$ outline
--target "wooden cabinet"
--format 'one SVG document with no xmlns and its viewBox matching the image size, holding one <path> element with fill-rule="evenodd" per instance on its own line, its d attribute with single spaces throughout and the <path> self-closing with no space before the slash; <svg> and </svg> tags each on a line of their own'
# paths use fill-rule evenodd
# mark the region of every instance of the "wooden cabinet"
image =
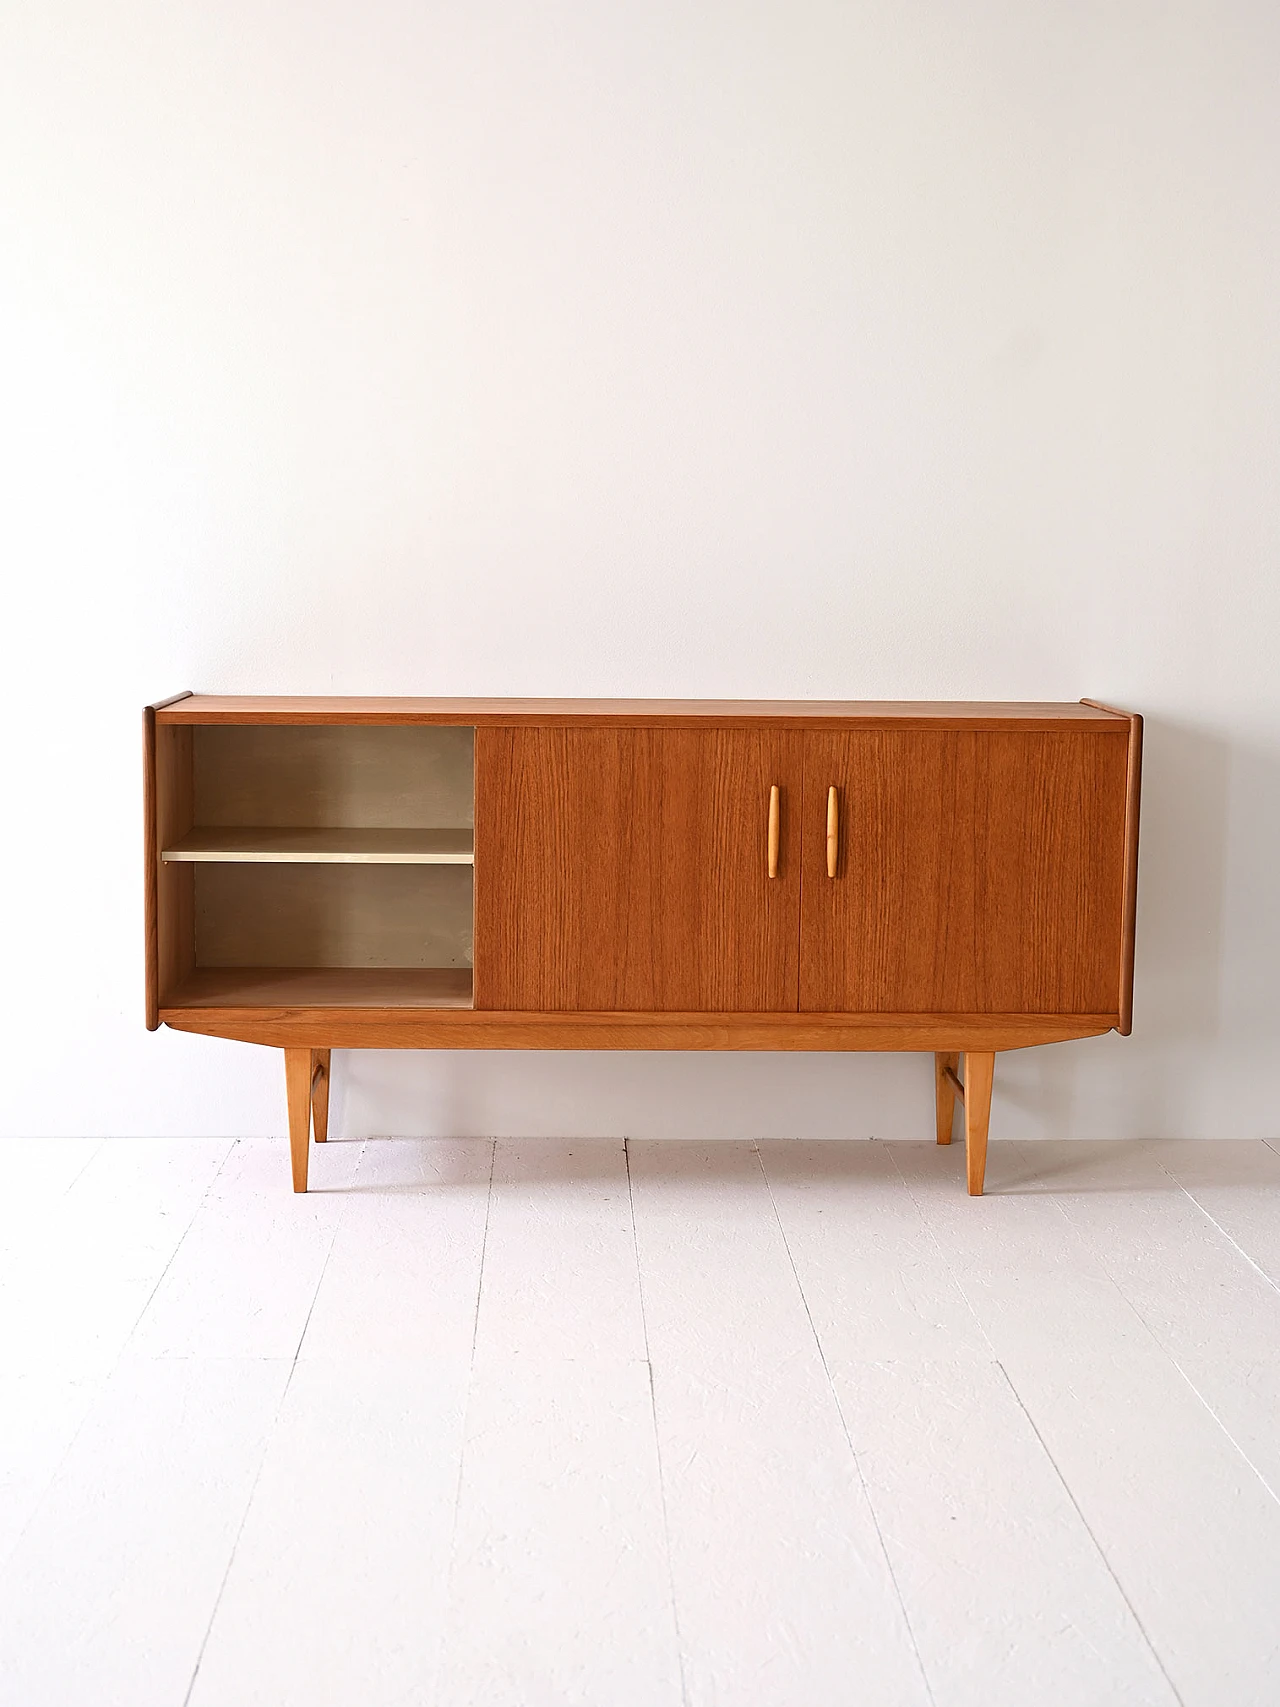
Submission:
<svg viewBox="0 0 1280 1707">
<path fill-rule="evenodd" d="M 938 1140 L 949 1143 L 955 1100 L 963 1099 L 970 1191 L 981 1191 L 994 1056 L 1000 1050 L 1130 1029 L 1142 720 L 1102 706 L 222 699 L 188 694 L 146 711 L 147 1022 L 284 1048 L 295 1187 L 305 1189 L 309 1135 L 323 1142 L 333 1047 L 918 1050 L 934 1053 Z"/>
<path fill-rule="evenodd" d="M 478 730 L 476 753 L 476 1006 L 481 1009 L 547 1012 L 795 1012 L 798 996 L 800 867 L 799 854 L 800 734 L 783 729 L 550 728 Z M 779 789 L 776 876 L 767 873 L 772 788 Z"/>
</svg>

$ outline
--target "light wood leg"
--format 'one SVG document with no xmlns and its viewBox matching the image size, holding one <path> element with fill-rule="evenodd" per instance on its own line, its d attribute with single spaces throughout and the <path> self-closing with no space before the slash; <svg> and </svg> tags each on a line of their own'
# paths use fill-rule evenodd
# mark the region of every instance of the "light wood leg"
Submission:
<svg viewBox="0 0 1280 1707">
<path fill-rule="evenodd" d="M 983 1191 L 995 1057 L 994 1053 L 970 1053 L 965 1053 L 963 1080 L 965 1090 L 964 1099 L 967 1179 L 969 1195 L 981 1195 Z"/>
<path fill-rule="evenodd" d="M 310 1052 L 311 1066 L 311 1107 L 315 1142 L 320 1143 L 326 1142 L 330 1091 L 330 1076 L 331 1051 L 327 1049 L 315 1049 Z"/>
<path fill-rule="evenodd" d="M 310 1135 L 312 1051 L 306 1048 L 286 1048 L 284 1052 L 293 1188 L 297 1194 L 307 1191 L 309 1139 Z"/>
<path fill-rule="evenodd" d="M 959 1073 L 960 1054 L 935 1052 L 936 1127 L 938 1145 L 949 1145 L 952 1140 L 956 1093 L 953 1083 L 947 1075 L 948 1067 L 952 1073 Z"/>
</svg>

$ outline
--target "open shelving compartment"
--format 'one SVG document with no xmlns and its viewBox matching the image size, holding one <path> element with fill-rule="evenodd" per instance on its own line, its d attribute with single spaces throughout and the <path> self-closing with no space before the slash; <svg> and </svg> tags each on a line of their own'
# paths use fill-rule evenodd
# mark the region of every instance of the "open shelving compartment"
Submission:
<svg viewBox="0 0 1280 1707">
<path fill-rule="evenodd" d="M 406 1006 L 456 1008 L 472 1006 L 474 730 L 460 725 L 215 725 L 158 728 L 156 766 L 161 1007 Z"/>
</svg>

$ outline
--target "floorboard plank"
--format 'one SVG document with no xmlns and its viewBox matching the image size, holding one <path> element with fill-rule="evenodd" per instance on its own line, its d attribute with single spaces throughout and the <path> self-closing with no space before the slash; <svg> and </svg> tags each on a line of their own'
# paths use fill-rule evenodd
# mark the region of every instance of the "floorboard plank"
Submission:
<svg viewBox="0 0 1280 1707">
<path fill-rule="evenodd" d="M 1280 1696 L 1280 1285 L 1280 1154 L 1263 1144 L 993 1144 L 986 1198 L 966 1197 L 960 1145 L 604 1143 L 338 1140 L 313 1152 L 315 1194 L 289 1192 L 286 1144 L 96 1139 L 18 1153 L 29 1198 L 0 1208 L 0 1699 L 27 1707 L 178 1707 L 203 1647 L 192 1707 L 247 1703 L 634 1701 L 649 1707 L 781 1707 L 807 1701 L 971 1707 L 1031 1703 L 1273 1707 Z"/>
<path fill-rule="evenodd" d="M 1182 1187 L 1165 1164 L 1164 1147 L 1079 1144 L 1034 1147 L 1051 1158 L 1056 1202 L 1112 1280 L 1277 1499 L 1280 1495 L 1280 1290 Z M 1210 1156 L 1195 1164 L 1205 1196 L 1214 1197 L 1213 1176 L 1239 1176 L 1239 1158 L 1226 1158 L 1218 1165 Z M 1280 1181 L 1258 1193 L 1280 1215 Z M 1239 1204 L 1238 1186 L 1222 1188 Z"/>
<path fill-rule="evenodd" d="M 609 1707 L 677 1707 L 681 1690 L 647 1367 L 641 1362 L 549 1360 L 534 1355 L 499 1355 L 475 1366 L 469 1402 L 439 1700 L 469 1707 L 526 1707 L 535 1702 L 609 1703 Z"/>
<path fill-rule="evenodd" d="M 171 1707 L 183 1701 L 287 1377 L 288 1364 L 266 1360 L 128 1360 L 112 1375 L 0 1577 L 0 1700 L 28 1707 L 68 1707 L 82 1703 L 116 1707 Z"/>
<path fill-rule="evenodd" d="M 37 1510 L 64 1457 L 101 1391 L 103 1378 L 73 1378 L 54 1370 L 10 1375 L 0 1371 L 0 1567 L 4 1563 Z"/>
<path fill-rule="evenodd" d="M 629 1145 L 639 1256 L 688 1700 L 695 1707 L 731 1702 L 783 1707 L 802 1701 L 924 1704 L 929 1698 L 881 1541 L 807 1315 L 757 1155 L 752 1145 L 645 1143 Z"/>
<path fill-rule="evenodd" d="M 883 1142 L 773 1142 L 760 1145 L 761 1160 L 814 1327 L 825 1351 L 853 1361 L 913 1358 L 955 1360 L 967 1354 L 989 1363 L 993 1354 L 975 1316 Z"/>
<path fill-rule="evenodd" d="M 468 1363 L 434 1356 L 429 1359 L 309 1359 L 296 1366 L 264 1461 L 191 1694 L 191 1707 L 347 1707 L 355 1703 L 396 1703 L 400 1707 L 426 1707 L 434 1701 L 462 1439 Z"/>
<path fill-rule="evenodd" d="M 1058 1707 L 1148 1703 L 1175 1707 L 1176 1698 L 1008 1382 L 891 1156 L 882 1143 L 762 1147 L 762 1154 L 783 1228 L 868 1488 L 935 1700 L 942 1707 L 1013 1707 L 1050 1698 Z"/>
<path fill-rule="evenodd" d="M 239 1140 L 202 1205 L 129 1343 L 129 1354 L 144 1357 L 294 1358 L 301 1340 L 363 1146 L 357 1143 L 333 1142 L 311 1148 L 312 1189 L 298 1196 L 289 1189 L 287 1144 L 282 1140 Z"/>
<path fill-rule="evenodd" d="M 933 1146 L 894 1145 L 894 1155 L 948 1256 L 993 1348 L 1185 1707 L 1266 1707 L 1280 1697 L 1280 1633 L 1272 1612 L 1280 1594 L 1280 1509 L 1120 1290 L 1063 1208 L 1077 1165 L 1068 1146 L 993 1144 L 989 1164 L 990 1193 L 979 1201 L 963 1198 L 956 1158 L 940 1163 Z M 1114 1178 L 1093 1181 L 1096 1198 L 1120 1188 L 1125 1146 L 1113 1149 Z M 1116 1237 L 1141 1238 L 1134 1227 Z"/>
<path fill-rule="evenodd" d="M 665 1704 L 679 1701 L 679 1669 L 625 1155 L 621 1142 L 498 1141 L 493 1160 L 440 1698 L 445 1702 L 508 1703 L 567 1701 Z"/>
<path fill-rule="evenodd" d="M 489 1140 L 371 1139 L 365 1144 L 318 1287 L 299 1353 L 301 1359 L 399 1357 L 414 1360 L 469 1361 L 474 1335 L 494 1147 Z"/>
<path fill-rule="evenodd" d="M 570 1358 L 643 1362 L 645 1346 L 625 1152 L 622 1142 L 526 1140 L 497 1142 L 476 1343 L 478 1356 L 489 1358 L 532 1353 L 543 1359 Z"/>
<path fill-rule="evenodd" d="M 105 1377 L 115 1364 L 184 1239 L 231 1148 L 230 1141 L 191 1140 L 178 1143 L 154 1139 L 115 1139 L 102 1142 L 64 1190 L 10 1224 L 8 1246 L 0 1260 L 0 1371 L 58 1373 L 72 1379 Z"/>
<path fill-rule="evenodd" d="M 1275 1286 L 1280 1287 L 1280 1153 L 1262 1141 L 1222 1140 L 1211 1142 L 1181 1141 L 1153 1142 L 1149 1147 L 1150 1154 L 1160 1163 L 1247 1258 L 1263 1272 Z"/>
</svg>

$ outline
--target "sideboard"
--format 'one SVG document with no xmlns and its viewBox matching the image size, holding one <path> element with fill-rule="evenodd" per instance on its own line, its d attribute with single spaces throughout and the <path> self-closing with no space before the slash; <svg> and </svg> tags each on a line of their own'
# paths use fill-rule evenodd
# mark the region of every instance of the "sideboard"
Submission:
<svg viewBox="0 0 1280 1707">
<path fill-rule="evenodd" d="M 283 1048 L 293 1185 L 306 1190 L 310 1139 L 325 1141 L 333 1048 L 920 1051 L 934 1054 L 937 1142 L 947 1145 L 961 1101 L 970 1194 L 983 1189 L 995 1054 L 1005 1050 L 1131 1030 L 1142 718 L 1098 703 L 892 703 L 217 697 L 186 693 L 145 709 L 146 1023 Z"/>
</svg>

